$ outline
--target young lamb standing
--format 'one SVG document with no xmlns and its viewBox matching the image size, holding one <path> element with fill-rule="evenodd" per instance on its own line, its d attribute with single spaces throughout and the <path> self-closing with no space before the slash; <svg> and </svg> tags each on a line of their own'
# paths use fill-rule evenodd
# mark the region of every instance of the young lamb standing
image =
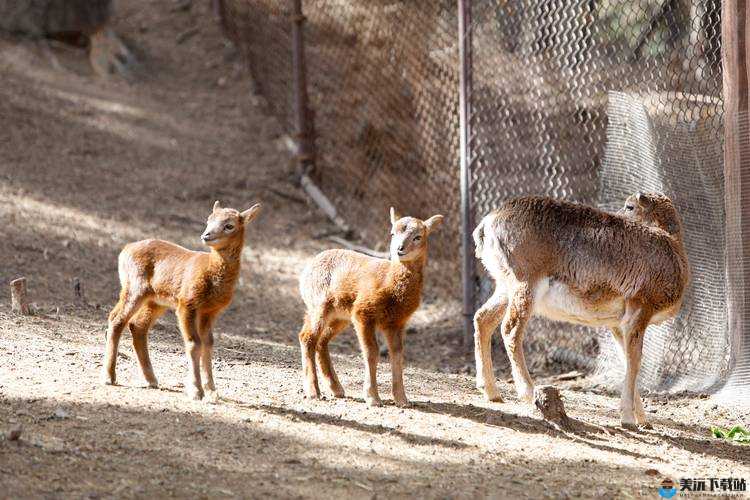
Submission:
<svg viewBox="0 0 750 500">
<path fill-rule="evenodd" d="M 477 255 L 496 283 L 495 293 L 477 312 L 474 318 L 477 385 L 491 401 L 502 401 L 496 386 L 491 357 L 490 340 L 493 332 L 502 321 L 501 334 L 511 362 L 513 379 L 520 399 L 530 401 L 533 396 L 533 383 L 525 363 L 522 343 L 525 326 L 532 314 L 575 324 L 610 327 L 627 367 L 621 401 L 622 425 L 631 429 L 647 423 L 636 381 L 640 366 L 644 333 L 648 324 L 655 324 L 677 315 L 689 277 L 688 263 L 682 240 L 681 222 L 673 203 L 664 195 L 639 193 L 628 198 L 623 208 L 615 215 L 589 207 L 542 197 L 528 197 L 511 200 L 482 220 L 473 233 Z"/>
<path fill-rule="evenodd" d="M 169 308 L 175 310 L 184 341 L 189 367 L 188 378 L 185 383 L 186 394 L 193 399 L 202 399 L 205 391 L 211 400 L 218 399 L 212 373 L 213 321 L 230 304 L 239 274 L 245 227 L 258 215 L 260 204 L 242 212 L 229 208 L 221 208 L 217 200 L 200 240 L 211 248 L 209 252 L 192 251 L 166 241 L 150 239 L 125 245 L 119 256 L 118 266 L 121 289 L 119 300 L 109 315 L 105 357 L 102 375 L 104 384 L 112 385 L 116 383 L 115 371 L 119 340 L 124 327 L 128 325 L 132 334 L 133 345 L 143 374 L 150 387 L 158 386 L 149 357 L 147 345 L 147 334 L 154 322 Z M 201 365 L 206 385 L 201 384 Z"/>
<path fill-rule="evenodd" d="M 311 398 L 320 398 L 316 366 L 316 354 L 324 379 L 335 397 L 344 397 L 344 390 L 337 377 L 331 362 L 327 344 L 352 321 L 362 349 L 365 365 L 364 399 L 369 406 L 382 406 L 377 387 L 376 374 L 379 352 L 375 334 L 376 327 L 383 332 L 388 346 L 392 373 L 392 387 L 394 400 L 397 406 L 408 406 L 403 384 L 403 341 L 405 324 L 420 304 L 423 281 L 423 269 L 427 260 L 428 236 L 435 231 L 443 219 L 442 215 L 436 215 L 424 221 L 411 217 L 400 218 L 391 207 L 391 229 L 390 260 L 372 257 L 349 250 L 330 250 L 320 253 L 305 267 L 300 277 L 300 291 L 307 310 L 299 338 L 301 348 L 305 396 Z"/>
</svg>

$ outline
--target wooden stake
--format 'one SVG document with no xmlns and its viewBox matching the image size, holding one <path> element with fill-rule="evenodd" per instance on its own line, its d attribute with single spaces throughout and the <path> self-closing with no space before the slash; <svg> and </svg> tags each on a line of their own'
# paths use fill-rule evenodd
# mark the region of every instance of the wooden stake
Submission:
<svg viewBox="0 0 750 500">
<path fill-rule="evenodd" d="M 76 300 L 81 301 L 83 298 L 83 287 L 80 278 L 74 276 L 73 280 L 72 285 L 73 283 L 73 289 Z"/>
<path fill-rule="evenodd" d="M 534 390 L 534 404 L 541 412 L 545 420 L 551 423 L 560 430 L 572 430 L 572 421 L 566 414 L 560 395 L 559 391 L 556 387 L 549 385 L 537 386 Z"/>
<path fill-rule="evenodd" d="M 30 309 L 27 296 L 26 279 L 24 278 L 19 278 L 10 282 L 12 305 L 12 311 L 25 315 L 30 315 Z"/>
</svg>

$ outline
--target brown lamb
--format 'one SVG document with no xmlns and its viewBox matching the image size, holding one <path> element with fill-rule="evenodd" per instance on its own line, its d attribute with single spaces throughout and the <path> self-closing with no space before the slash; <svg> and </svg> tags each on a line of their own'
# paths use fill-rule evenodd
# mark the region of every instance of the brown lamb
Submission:
<svg viewBox="0 0 750 500">
<path fill-rule="evenodd" d="M 626 427 L 648 426 L 636 382 L 641 360 L 644 333 L 647 326 L 674 317 L 679 310 L 689 274 L 680 218 L 672 202 L 665 195 L 639 193 L 629 197 L 618 214 L 610 214 L 594 208 L 543 197 L 527 197 L 510 200 L 484 218 L 473 233 L 477 254 L 496 284 L 495 293 L 475 314 L 475 350 L 477 369 L 477 385 L 490 401 L 502 401 L 496 386 L 489 343 L 493 332 L 502 322 L 501 332 L 511 363 L 513 379 L 520 398 L 530 402 L 533 396 L 533 383 L 525 363 L 522 344 L 525 325 L 533 314 L 560 321 L 596 327 L 609 326 L 618 344 L 627 369 L 621 402 L 622 425 Z"/>
<path fill-rule="evenodd" d="M 351 322 L 359 340 L 365 363 L 364 399 L 369 406 L 382 406 L 377 387 L 376 374 L 379 351 L 374 330 L 381 329 L 388 345 L 392 374 L 393 401 L 399 406 L 408 406 L 403 383 L 403 341 L 405 324 L 420 305 L 423 282 L 423 269 L 427 260 L 429 234 L 436 230 L 444 217 L 436 215 L 424 221 L 411 217 L 400 218 L 391 207 L 392 237 L 390 247 L 390 261 L 347 250 L 331 250 L 320 253 L 306 266 L 300 276 L 300 291 L 307 310 L 299 338 L 301 348 L 305 396 L 311 398 L 320 398 L 316 366 L 316 357 L 327 385 L 335 397 L 344 397 L 344 390 L 334 370 L 328 350 L 328 343 Z"/>
<path fill-rule="evenodd" d="M 102 376 L 105 384 L 116 384 L 115 369 L 119 340 L 124 327 L 128 325 L 132 334 L 133 345 L 143 374 L 150 387 L 159 387 L 148 355 L 147 334 L 152 325 L 168 308 L 175 310 L 184 342 L 190 371 L 185 386 L 186 394 L 193 399 L 202 399 L 205 395 L 212 400 L 218 399 L 212 373 L 213 321 L 230 304 L 239 275 L 245 228 L 258 215 L 260 204 L 242 212 L 229 208 L 221 208 L 217 200 L 200 240 L 211 248 L 209 252 L 192 251 L 166 241 L 150 239 L 126 245 L 119 256 L 118 265 L 121 288 L 119 300 L 109 315 L 105 357 Z M 201 366 L 206 384 L 201 384 Z"/>
</svg>

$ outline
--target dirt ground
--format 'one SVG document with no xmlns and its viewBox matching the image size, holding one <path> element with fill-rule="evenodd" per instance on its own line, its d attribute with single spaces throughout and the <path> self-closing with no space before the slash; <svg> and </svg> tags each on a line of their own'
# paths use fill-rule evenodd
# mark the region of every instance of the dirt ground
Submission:
<svg viewBox="0 0 750 500">
<path fill-rule="evenodd" d="M 589 389 L 588 379 L 559 382 L 569 414 L 576 419 L 576 432 L 557 432 L 515 399 L 507 381 L 500 384 L 507 403 L 486 403 L 473 386 L 470 356 L 459 351 L 461 335 L 418 314 L 407 338 L 406 389 L 414 405 L 404 410 L 390 404 L 390 375 L 385 357 L 378 373 L 386 407 L 369 409 L 361 400 L 362 365 L 353 335 L 342 335 L 333 343 L 334 359 L 348 398 L 307 401 L 302 398 L 296 337 L 302 314 L 295 278 L 308 257 L 330 245 L 314 236 L 330 229 L 324 218 L 304 203 L 303 196 L 289 183 L 291 169 L 280 126 L 252 101 L 248 79 L 234 50 L 226 44 L 203 1 L 188 11 L 173 11 L 173 2 L 135 0 L 120 3 L 116 28 L 136 45 L 145 66 L 139 82 L 105 81 L 90 75 L 82 50 L 53 45 L 50 51 L 35 42 L 0 41 L 0 358 L 0 498 L 133 497 L 404 497 L 585 498 L 653 496 L 663 477 L 743 477 L 750 482 L 750 449 L 710 438 L 708 426 L 748 423 L 748 412 L 720 407 L 713 399 L 650 395 L 645 406 L 655 429 L 638 433 L 619 429 L 618 397 Z M 241 281 L 233 305 L 218 322 L 215 372 L 222 399 L 218 404 L 188 401 L 181 393 L 185 362 L 173 315 L 168 315 L 152 330 L 151 352 L 161 389 L 146 389 L 125 333 L 118 368 L 119 387 L 98 385 L 107 313 L 117 297 L 116 255 L 125 242 L 150 237 L 165 238 L 195 249 L 214 198 L 240 209 L 262 200 L 266 208 L 249 232 Z M 26 275 L 35 315 L 20 318 L 10 312 L 8 281 Z M 76 298 L 72 284 L 76 277 L 83 286 L 83 299 Z M 10 440 L 10 429 L 22 426 L 20 440 Z"/>
</svg>

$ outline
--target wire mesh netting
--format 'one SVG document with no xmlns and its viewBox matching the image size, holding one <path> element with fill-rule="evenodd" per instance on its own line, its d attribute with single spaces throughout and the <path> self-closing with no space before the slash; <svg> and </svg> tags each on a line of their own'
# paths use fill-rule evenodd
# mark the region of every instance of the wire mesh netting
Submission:
<svg viewBox="0 0 750 500">
<path fill-rule="evenodd" d="M 728 377 L 731 343 L 727 326 L 725 258 L 723 151 L 712 120 L 690 118 L 673 112 L 676 102 L 687 101 L 705 110 L 708 118 L 721 111 L 721 100 L 707 96 L 671 96 L 667 102 L 660 94 L 636 95 L 619 92 L 609 92 L 607 147 L 601 169 L 600 200 L 606 208 L 617 209 L 628 195 L 639 190 L 668 193 L 680 212 L 683 224 L 684 242 L 693 273 L 682 307 L 674 321 L 651 326 L 644 342 L 645 354 L 641 372 L 641 383 L 647 387 L 675 390 L 701 390 L 712 387 Z M 615 346 L 608 332 L 601 332 L 602 351 L 598 359 L 601 372 L 613 376 L 610 368 L 617 357 Z"/>
<path fill-rule="evenodd" d="M 504 2 L 472 2 L 473 91 L 472 151 L 478 152 L 472 171 L 474 197 L 480 215 L 512 197 L 527 194 L 543 194 L 596 205 L 608 210 L 617 210 L 629 194 L 639 191 L 660 191 L 672 198 L 684 219 L 687 249 L 694 276 L 678 318 L 650 329 L 646 337 L 640 381 L 645 388 L 664 390 L 710 390 L 728 379 L 733 345 L 727 329 L 725 274 L 723 167 L 719 2 L 547 0 Z M 623 368 L 609 332 L 536 320 L 529 324 L 526 347 L 531 366 L 536 368 L 572 365 L 597 371 L 608 386 L 621 382 Z M 485 285 L 480 296 L 492 291 Z"/>
<path fill-rule="evenodd" d="M 293 86 L 292 45 L 290 16 L 291 3 L 272 0 L 259 0 L 245 1 L 222 0 L 213 2 L 225 33 L 234 42 L 251 73 L 255 92 L 264 97 L 270 111 L 281 123 L 284 128 L 290 132 L 293 128 L 293 113 L 292 108 Z"/>
<path fill-rule="evenodd" d="M 394 206 L 400 214 L 426 218 L 440 212 L 446 218 L 440 230 L 432 236 L 423 311 L 427 321 L 460 321 L 460 243 L 459 180 L 455 170 L 459 156 L 457 19 L 453 2 L 416 2 L 313 0 L 304 2 L 305 26 L 305 50 L 309 98 L 315 126 L 316 166 L 310 175 L 345 217 L 361 239 L 376 250 L 386 250 L 390 231 L 389 207 Z M 228 33 L 240 45 L 257 85 L 291 133 L 291 83 L 289 24 L 289 2 L 242 0 L 223 0 L 223 21 Z"/>
<path fill-rule="evenodd" d="M 454 317 L 460 294 L 459 228 L 460 224 L 458 177 L 454 168 L 458 161 L 458 78 L 455 10 L 451 2 L 419 2 L 312 0 L 305 3 L 305 14 L 308 18 L 306 51 L 311 106 L 315 111 L 317 168 L 314 174 L 321 188 L 351 221 L 365 241 L 385 250 L 389 236 L 388 208 L 393 205 L 401 214 L 425 218 L 440 212 L 445 216 L 444 225 L 431 238 L 427 291 L 438 300 L 430 305 L 442 317 Z"/>
<path fill-rule="evenodd" d="M 527 194 L 543 194 L 595 205 L 612 211 L 635 191 L 662 191 L 674 200 L 683 217 L 693 280 L 678 318 L 648 330 L 641 381 L 646 387 L 663 390 L 712 390 L 726 382 L 737 359 L 741 335 L 731 335 L 726 274 L 729 243 L 725 205 L 722 140 L 723 120 L 719 0 L 473 0 L 470 4 L 470 51 L 469 134 L 470 195 L 476 220 L 509 198 Z M 392 204 L 403 213 L 424 217 L 440 212 L 447 216 L 445 227 L 431 244 L 432 309 L 453 320 L 457 335 L 460 323 L 459 90 L 458 12 L 455 1 L 305 0 L 308 87 L 316 134 L 317 164 L 312 176 L 366 243 L 385 249 L 388 233 L 387 209 Z M 258 85 L 291 133 L 291 67 L 288 12 L 276 2 L 264 0 L 222 0 L 225 26 L 244 52 Z M 621 379 L 609 333 L 536 319 L 529 326 L 525 350 L 532 370 L 562 370 L 577 367 L 598 371 L 609 385 Z M 481 277 L 477 301 L 487 298 L 493 285 Z"/>
</svg>

